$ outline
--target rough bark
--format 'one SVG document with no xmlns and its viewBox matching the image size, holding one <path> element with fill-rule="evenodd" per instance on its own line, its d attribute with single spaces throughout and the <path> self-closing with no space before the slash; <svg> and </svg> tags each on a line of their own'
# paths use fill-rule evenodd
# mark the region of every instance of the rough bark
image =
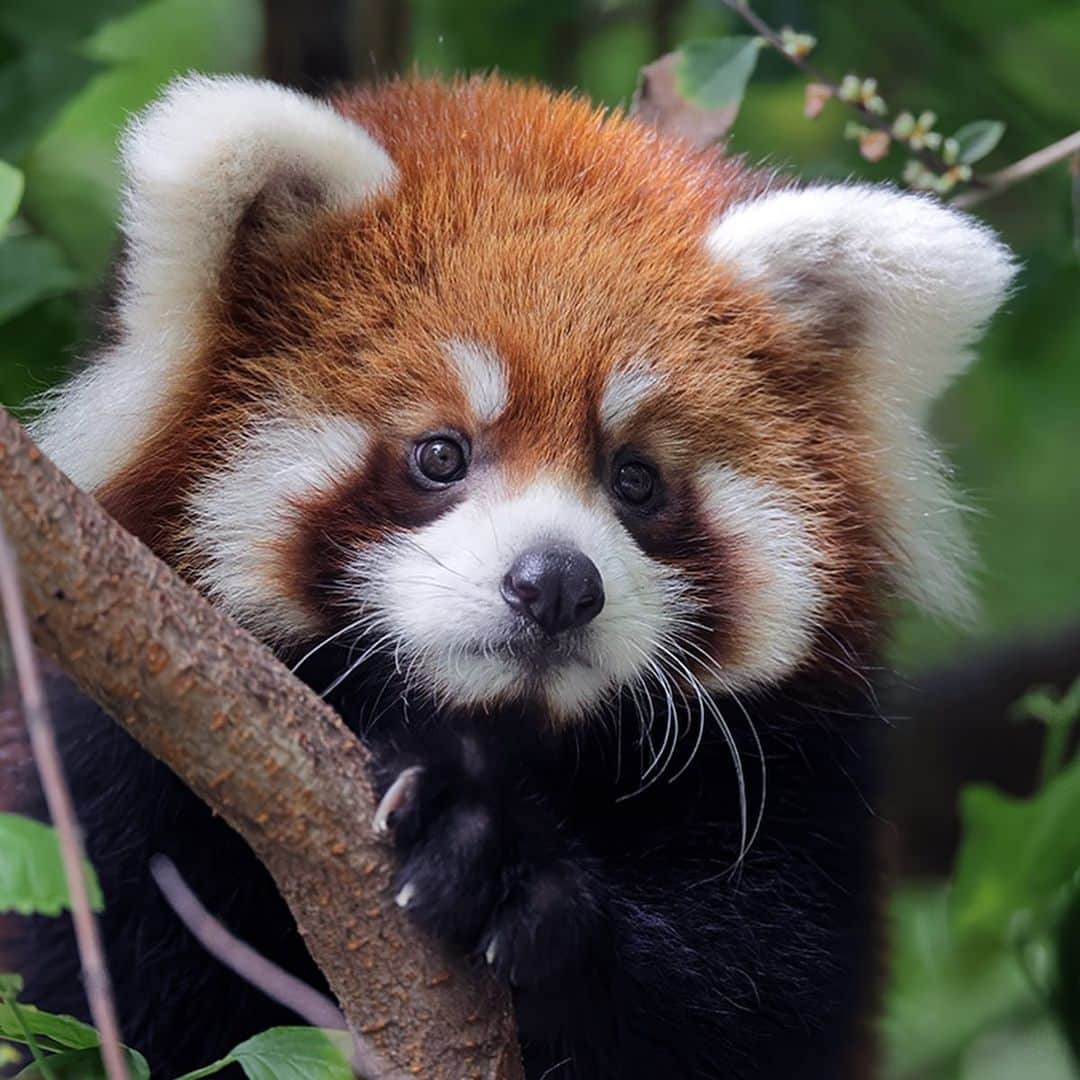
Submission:
<svg viewBox="0 0 1080 1080">
<path fill-rule="evenodd" d="M 22 565 L 24 590 L 36 642 L 149 751 L 162 760 L 245 838 L 270 871 L 295 917 L 313 957 L 327 977 L 349 1022 L 400 1068 L 430 1078 L 482 1077 L 503 1080 L 522 1076 L 508 999 L 483 973 L 473 972 L 416 934 L 389 897 L 390 856 L 368 827 L 374 808 L 363 746 L 332 711 L 284 668 L 265 647 L 210 605 L 60 473 L 9 414 L 0 409 L 0 514 Z"/>
</svg>

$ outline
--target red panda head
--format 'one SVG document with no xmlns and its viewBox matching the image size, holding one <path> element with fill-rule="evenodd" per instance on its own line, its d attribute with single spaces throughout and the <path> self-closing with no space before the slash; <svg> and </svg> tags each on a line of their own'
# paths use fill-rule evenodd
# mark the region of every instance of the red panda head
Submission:
<svg viewBox="0 0 1080 1080">
<path fill-rule="evenodd" d="M 966 364 L 969 346 L 1007 292 L 1013 261 L 987 229 L 927 198 L 857 185 L 800 188 L 775 182 L 576 99 L 497 80 L 401 82 L 327 104 L 241 78 L 177 82 L 127 133 L 126 253 L 114 344 L 62 392 L 37 425 L 38 437 L 63 468 L 232 614 L 276 646 L 299 646 L 333 635 L 394 657 L 409 684 L 454 707 L 484 707 L 525 696 L 570 719 L 656 680 L 738 692 L 864 652 L 876 634 L 882 598 L 899 592 L 946 611 L 963 605 L 954 510 L 921 425 L 931 400 Z"/>
</svg>

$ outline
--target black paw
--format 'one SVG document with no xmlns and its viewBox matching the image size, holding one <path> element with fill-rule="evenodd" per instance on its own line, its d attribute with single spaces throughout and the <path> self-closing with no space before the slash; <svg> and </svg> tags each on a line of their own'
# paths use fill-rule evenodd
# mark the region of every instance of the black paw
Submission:
<svg viewBox="0 0 1080 1080">
<path fill-rule="evenodd" d="M 486 961 L 500 977 L 518 987 L 541 987 L 580 971 L 598 945 L 602 923 L 597 887 L 585 859 L 562 832 L 551 806 L 520 783 L 511 781 L 480 741 L 463 736 L 450 750 L 424 757 L 402 757 L 380 770 L 383 794 L 372 824 L 376 832 L 394 839 L 402 861 L 394 885 L 396 902 L 425 930 Z"/>
</svg>

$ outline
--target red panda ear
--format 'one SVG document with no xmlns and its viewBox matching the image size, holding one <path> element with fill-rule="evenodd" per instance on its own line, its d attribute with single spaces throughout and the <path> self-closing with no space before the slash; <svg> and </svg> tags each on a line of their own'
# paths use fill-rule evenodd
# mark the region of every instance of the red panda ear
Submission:
<svg viewBox="0 0 1080 1080">
<path fill-rule="evenodd" d="M 809 341 L 825 347 L 850 372 L 852 400 L 877 447 L 884 536 L 895 554 L 896 578 L 903 592 L 926 608 L 945 615 L 964 615 L 972 608 L 963 573 L 969 549 L 936 452 L 922 429 L 930 404 L 967 365 L 977 338 L 1007 294 L 1017 267 L 1013 256 L 988 228 L 930 198 L 860 184 L 782 190 L 732 207 L 711 231 L 706 243 L 713 258 L 773 297 L 780 312 L 806 328 Z"/>
<path fill-rule="evenodd" d="M 783 190 L 732 207 L 712 230 L 706 243 L 715 260 L 731 266 L 738 276 L 770 293 L 784 312 L 830 346 L 855 349 L 865 357 L 867 379 L 885 387 L 894 404 L 919 415 L 969 363 L 971 347 L 1007 294 L 1016 267 L 1012 255 L 989 228 L 927 196 L 900 193 L 890 188 L 861 185 L 838 185 Z"/>
<path fill-rule="evenodd" d="M 126 181 L 122 223 L 127 242 L 117 303 L 117 342 L 57 395 L 34 429 L 39 441 L 79 485 L 92 490 L 116 474 L 154 427 L 157 415 L 176 390 L 190 363 L 232 242 L 254 206 L 261 234 L 301 232 L 320 213 L 351 209 L 394 187 L 398 174 L 390 158 L 369 134 L 322 102 L 267 82 L 235 77 L 187 77 L 174 82 L 161 98 L 130 124 L 121 142 Z"/>
<path fill-rule="evenodd" d="M 128 127 L 121 144 L 127 180 L 123 216 L 130 268 L 127 275 L 138 296 L 130 306 L 131 319 L 147 319 L 156 334 L 166 328 L 169 312 L 197 307 L 212 284 L 241 221 L 256 201 L 271 228 L 290 231 L 303 228 L 313 213 L 354 208 L 393 186 L 397 171 L 384 150 L 366 132 L 325 103 L 268 82 L 236 77 L 188 77 L 173 83 L 162 97 Z"/>
</svg>

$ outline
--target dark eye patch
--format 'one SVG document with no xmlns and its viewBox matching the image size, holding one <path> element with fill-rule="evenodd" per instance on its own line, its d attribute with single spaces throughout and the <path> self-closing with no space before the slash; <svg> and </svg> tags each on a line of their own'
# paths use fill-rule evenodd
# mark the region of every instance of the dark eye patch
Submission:
<svg viewBox="0 0 1080 1080">
<path fill-rule="evenodd" d="M 454 482 L 440 482 L 424 479 L 416 462 L 416 450 L 420 441 L 377 440 L 362 467 L 353 476 L 343 477 L 339 487 L 305 506 L 301 530 L 291 550 L 292 579 L 309 597 L 313 608 L 356 617 L 342 589 L 342 581 L 347 579 L 349 563 L 355 552 L 431 523 L 460 503 L 465 487 Z M 465 441 L 466 468 L 472 451 Z M 457 437 L 451 433 L 439 433 L 438 438 Z"/>
</svg>

